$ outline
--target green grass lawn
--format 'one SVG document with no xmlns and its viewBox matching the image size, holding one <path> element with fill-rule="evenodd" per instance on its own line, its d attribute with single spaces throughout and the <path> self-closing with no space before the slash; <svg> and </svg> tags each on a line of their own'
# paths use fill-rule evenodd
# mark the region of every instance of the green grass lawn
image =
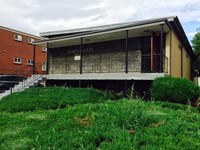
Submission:
<svg viewBox="0 0 200 150">
<path fill-rule="evenodd" d="M 197 150 L 200 146 L 200 115 L 196 110 L 188 106 L 176 104 L 157 102 L 147 102 L 139 100 L 135 100 L 123 99 L 115 101 L 112 100 L 112 94 L 105 93 L 101 91 L 93 89 L 81 89 L 43 88 L 38 88 L 29 90 L 6 97 L 0 102 L 0 150 L 7 150 L 13 149 L 20 150 L 28 149 L 43 150 L 51 150 L 64 149 L 68 150 L 85 149 L 91 150 L 95 149 L 108 150 L 133 150 L 137 149 L 162 150 L 175 150 L 179 149 L 184 150 Z M 31 107 L 28 109 L 22 109 L 21 105 L 28 107 L 28 102 Z M 45 97 L 45 91 L 51 91 L 51 96 L 47 93 Z M 81 98 L 80 103 L 78 102 L 81 96 L 82 94 L 85 99 Z M 63 107 L 58 107 L 60 103 L 64 104 Z M 40 106 L 40 101 L 42 105 L 46 104 L 47 107 Z M 16 110 L 11 112 L 11 110 L 8 106 Z M 73 94 L 68 93 L 71 89 Z M 39 90 L 41 95 L 37 95 Z M 94 96 L 97 91 L 98 96 Z M 21 109 L 16 109 L 18 105 Z M 55 103 L 56 99 L 59 103 Z M 76 92 L 81 94 L 80 95 L 76 94 Z M 49 107 L 53 105 L 54 107 Z"/>
</svg>

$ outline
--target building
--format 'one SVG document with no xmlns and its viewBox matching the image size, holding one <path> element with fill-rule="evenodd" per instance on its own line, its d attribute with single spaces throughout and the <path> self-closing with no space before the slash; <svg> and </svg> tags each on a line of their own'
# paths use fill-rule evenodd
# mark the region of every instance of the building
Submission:
<svg viewBox="0 0 200 150">
<path fill-rule="evenodd" d="M 48 76 L 46 81 L 47 85 L 61 85 L 81 87 L 86 87 L 91 86 L 97 88 L 118 91 L 122 91 L 128 89 L 133 83 L 140 94 L 148 91 L 152 81 L 153 80 L 158 77 L 168 76 L 181 77 L 189 79 L 192 79 L 191 66 L 194 54 L 178 18 L 176 16 L 170 17 L 146 20 L 141 21 L 118 24 L 86 28 L 70 30 L 41 33 L 41 36 L 48 38 L 34 43 L 35 45 L 47 47 L 47 72 Z"/>
<path fill-rule="evenodd" d="M 34 41 L 39 40 L 45 39 L 44 38 L 26 33 L 8 28 L 1 26 L 0 27 L 0 74 L 3 75 L 20 75 L 26 77 L 30 76 L 34 73 L 41 74 L 45 73 L 46 61 L 46 50 L 48 49 L 39 46 L 35 46 L 31 43 Z M 36 57 L 34 62 L 34 56 L 38 56 Z"/>
</svg>

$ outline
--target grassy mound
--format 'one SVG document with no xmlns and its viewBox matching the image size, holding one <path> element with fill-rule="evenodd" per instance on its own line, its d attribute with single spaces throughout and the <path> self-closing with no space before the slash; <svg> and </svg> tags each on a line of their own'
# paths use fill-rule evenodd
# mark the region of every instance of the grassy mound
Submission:
<svg viewBox="0 0 200 150">
<path fill-rule="evenodd" d="M 54 87 L 49 87 L 47 88 L 35 88 L 29 89 L 25 91 L 17 93 L 14 93 L 8 96 L 3 98 L 0 102 L 0 111 L 11 112 L 31 111 L 41 109 L 50 109 L 63 108 L 69 105 L 81 104 L 90 103 L 96 103 L 103 102 L 109 99 L 114 99 L 115 97 L 112 93 L 104 92 L 100 90 L 89 88 L 74 88 Z"/>
<path fill-rule="evenodd" d="M 71 149 L 69 150 L 78 149 L 99 149 L 103 150 L 124 149 L 124 150 L 137 149 L 199 149 L 200 145 L 200 134 L 199 130 L 200 122 L 200 117 L 198 113 L 192 112 L 189 106 L 187 110 L 176 110 L 168 108 L 164 108 L 157 103 L 153 102 L 147 102 L 136 100 L 122 100 L 118 101 L 111 101 L 103 103 L 93 104 L 89 103 L 80 105 L 69 106 L 64 109 L 50 110 L 43 110 L 31 112 L 9 113 L 1 112 L 0 115 L 1 124 L 0 129 L 0 149 L 4 150 L 15 149 Z"/>
</svg>

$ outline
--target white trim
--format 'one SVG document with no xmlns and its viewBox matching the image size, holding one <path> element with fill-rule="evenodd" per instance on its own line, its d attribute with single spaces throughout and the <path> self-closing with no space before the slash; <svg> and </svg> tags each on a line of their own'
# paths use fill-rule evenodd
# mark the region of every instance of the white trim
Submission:
<svg viewBox="0 0 200 150">
<path fill-rule="evenodd" d="M 45 52 L 47 52 L 47 48 L 46 47 L 42 47 L 42 51 Z"/>
<path fill-rule="evenodd" d="M 38 36 L 27 33 L 20 31 L 12 29 L 6 27 L 0 26 L 0 29 L 12 32 L 16 34 L 22 35 L 35 38 L 39 40 L 43 40 L 46 38 Z"/>
<path fill-rule="evenodd" d="M 34 64 L 33 60 L 29 59 L 27 61 L 27 65 L 34 65 Z"/>
<path fill-rule="evenodd" d="M 42 71 L 46 71 L 47 63 L 46 61 L 42 61 L 42 69 L 41 67 Z"/>
<path fill-rule="evenodd" d="M 28 43 L 31 44 L 35 41 L 35 39 L 28 37 Z"/>
<path fill-rule="evenodd" d="M 18 34 L 14 34 L 14 40 L 22 42 L 20 41 L 23 41 L 23 36 Z"/>
<path fill-rule="evenodd" d="M 22 58 L 16 57 L 14 57 L 13 60 L 14 63 L 17 64 L 22 64 Z"/>
<path fill-rule="evenodd" d="M 93 36 L 105 34 L 118 32 L 128 30 L 136 29 L 140 28 L 153 26 L 162 24 L 166 24 L 165 23 L 164 21 L 159 21 L 161 22 L 147 24 L 143 25 L 138 25 L 131 27 L 127 27 L 120 29 L 115 29 L 108 31 L 104 31 L 100 32 L 100 31 L 97 33 L 89 33 L 85 35 L 77 35 L 77 36 L 75 35 L 71 37 L 68 37 L 64 38 L 66 37 L 59 39 L 53 39 L 51 40 L 50 38 L 50 40 L 34 42 L 33 44 L 36 45 L 44 44 L 49 43 L 58 42 L 70 40 L 75 39 L 88 37 Z"/>
<path fill-rule="evenodd" d="M 66 74 L 50 74 L 48 75 L 48 79 L 57 80 L 153 80 L 158 77 L 164 77 L 164 73 L 141 73 L 131 72 L 127 74 L 125 73 L 86 73 L 80 74 L 76 73 Z"/>
</svg>

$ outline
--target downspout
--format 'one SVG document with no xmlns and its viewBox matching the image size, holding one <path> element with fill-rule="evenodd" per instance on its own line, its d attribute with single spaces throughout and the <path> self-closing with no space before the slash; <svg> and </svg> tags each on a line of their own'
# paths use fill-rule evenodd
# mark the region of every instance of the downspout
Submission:
<svg viewBox="0 0 200 150">
<path fill-rule="evenodd" d="M 81 40 L 80 51 L 80 74 L 82 74 L 82 64 L 83 50 L 83 38 L 81 36 Z"/>
<path fill-rule="evenodd" d="M 170 68 L 169 72 L 171 73 L 169 73 L 171 78 L 172 74 L 172 29 L 170 29 L 170 59 L 169 57 L 170 64 Z"/>
<path fill-rule="evenodd" d="M 153 47 L 153 35 L 151 35 L 151 72 L 155 71 L 154 70 L 153 66 L 154 64 L 154 54 L 153 50 L 154 52 Z"/>
<path fill-rule="evenodd" d="M 34 46 L 33 57 L 33 69 L 32 67 L 33 71 L 32 69 L 32 74 L 35 74 L 35 70 L 36 66 L 34 65 L 36 65 L 35 61 L 36 51 L 36 46 L 34 44 L 33 48 Z"/>
<path fill-rule="evenodd" d="M 47 43 L 47 54 L 46 67 L 46 74 L 49 74 L 49 56 L 50 58 L 49 51 L 49 43 Z"/>
</svg>

